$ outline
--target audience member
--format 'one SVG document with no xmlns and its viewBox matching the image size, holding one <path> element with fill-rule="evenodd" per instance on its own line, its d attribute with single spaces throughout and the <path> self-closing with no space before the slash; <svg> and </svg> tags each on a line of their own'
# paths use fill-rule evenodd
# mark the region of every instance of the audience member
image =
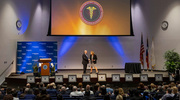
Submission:
<svg viewBox="0 0 180 100">
<path fill-rule="evenodd" d="M 2 100 L 4 95 L 3 95 L 1 91 L 0 92 L 0 100 Z"/>
<path fill-rule="evenodd" d="M 3 99 L 4 100 L 13 100 L 12 89 L 11 88 L 7 88 L 6 90 L 6 94 Z"/>
<path fill-rule="evenodd" d="M 79 91 L 83 92 L 84 90 L 83 85 L 80 81 L 80 83 L 78 83 L 78 91 Z"/>
<path fill-rule="evenodd" d="M 19 98 L 17 96 L 17 91 L 14 89 L 12 89 L 12 92 L 13 100 L 19 100 Z"/>
<path fill-rule="evenodd" d="M 51 99 L 49 93 L 48 95 L 46 89 L 43 88 L 40 94 L 38 94 L 36 100 L 50 100 Z"/>
<path fill-rule="evenodd" d="M 112 95 L 110 96 L 111 100 L 116 100 L 116 98 L 119 93 L 119 89 L 115 89 Z"/>
<path fill-rule="evenodd" d="M 132 100 L 143 100 L 143 98 L 140 94 L 138 90 L 134 90 L 134 96 L 129 99 Z"/>
<path fill-rule="evenodd" d="M 159 100 L 161 97 L 162 99 L 162 97 L 165 93 L 163 90 L 162 86 L 158 86 L 157 92 L 155 94 L 154 98 L 157 100 Z"/>
<path fill-rule="evenodd" d="M 176 100 L 179 99 L 178 88 L 174 86 L 172 89 L 173 95 L 174 93 L 173 100 Z M 176 98 L 177 98 L 178 99 L 176 99 Z"/>
<path fill-rule="evenodd" d="M 137 89 L 140 93 L 143 93 L 145 89 L 144 86 L 144 84 L 143 83 L 139 83 L 139 85 Z"/>
<path fill-rule="evenodd" d="M 86 85 L 86 91 L 90 91 L 90 95 L 94 95 L 94 92 L 90 90 L 90 85 Z M 85 91 L 83 91 L 83 94 L 85 94 Z"/>
<path fill-rule="evenodd" d="M 167 100 L 167 98 L 171 98 L 172 99 L 174 95 L 173 93 L 172 95 L 172 89 L 170 88 L 168 88 L 165 95 L 162 95 L 164 96 L 160 99 L 163 100 Z"/>
<path fill-rule="evenodd" d="M 119 94 L 117 95 L 116 100 L 124 100 L 122 99 L 126 97 L 124 93 L 124 90 L 121 88 L 117 89 L 119 90 Z"/>
<path fill-rule="evenodd" d="M 36 96 L 40 93 L 39 88 L 34 88 L 34 95 Z"/>
<path fill-rule="evenodd" d="M 84 100 L 96 100 L 96 98 L 90 95 L 90 91 L 88 90 L 86 90 L 83 98 L 81 99 Z"/>
<path fill-rule="evenodd" d="M 110 84 L 106 84 L 106 92 L 112 94 L 113 93 L 113 89 L 111 87 L 110 89 Z"/>
<path fill-rule="evenodd" d="M 31 87 L 30 83 L 27 83 L 26 86 L 26 88 L 31 88 Z"/>
<path fill-rule="evenodd" d="M 62 88 L 61 88 L 59 93 L 62 95 L 69 95 L 67 92 L 65 87 L 63 85 Z"/>
<path fill-rule="evenodd" d="M 22 99 L 33 99 L 34 100 L 35 99 L 35 95 L 33 94 L 33 90 L 29 88 L 26 88 L 25 91 L 25 95 L 22 96 Z M 24 97 L 23 98 L 23 96 L 24 96 Z"/>
<path fill-rule="evenodd" d="M 70 97 L 77 96 L 84 96 L 84 95 L 81 91 L 77 91 L 77 87 L 75 86 L 73 86 L 73 92 L 70 93 Z"/>
</svg>

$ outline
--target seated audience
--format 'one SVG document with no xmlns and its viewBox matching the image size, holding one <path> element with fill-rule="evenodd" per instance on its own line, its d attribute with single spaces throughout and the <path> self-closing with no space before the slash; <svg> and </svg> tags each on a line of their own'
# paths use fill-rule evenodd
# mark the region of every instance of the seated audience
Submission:
<svg viewBox="0 0 180 100">
<path fill-rule="evenodd" d="M 96 100 L 96 98 L 90 95 L 90 91 L 88 90 L 86 90 L 83 98 L 81 99 L 84 100 Z"/>
<path fill-rule="evenodd" d="M 147 89 L 146 87 L 144 91 L 144 92 L 148 92 L 149 93 L 154 91 L 151 86 L 152 85 L 148 85 Z"/>
<path fill-rule="evenodd" d="M 98 86 L 100 87 L 96 87 L 98 88 L 95 92 L 95 97 L 101 96 L 101 92 L 100 88 L 102 87 Z"/>
<path fill-rule="evenodd" d="M 78 85 L 78 91 L 79 91 L 83 92 L 84 90 L 83 85 L 84 84 L 80 83 Z"/>
<path fill-rule="evenodd" d="M 26 86 L 26 88 L 31 88 L 31 87 L 30 83 L 27 83 Z"/>
<path fill-rule="evenodd" d="M 93 91 L 95 94 L 97 90 L 98 91 L 99 86 L 100 87 L 99 83 L 96 83 L 93 89 Z"/>
<path fill-rule="evenodd" d="M 3 100 L 13 100 L 12 89 L 11 88 L 7 88 L 6 90 L 6 94 L 3 98 Z"/>
<path fill-rule="evenodd" d="M 178 88 L 174 86 L 172 89 L 173 95 L 174 93 L 173 100 L 175 100 L 179 99 Z"/>
<path fill-rule="evenodd" d="M 138 90 L 134 90 L 134 96 L 129 99 L 132 100 L 143 100 L 143 98 L 139 92 Z"/>
<path fill-rule="evenodd" d="M 37 95 L 36 100 L 50 100 L 51 99 L 49 93 L 48 95 L 46 89 L 43 88 L 40 94 Z"/>
<path fill-rule="evenodd" d="M 40 93 L 42 89 L 46 89 L 46 88 L 43 82 L 41 82 L 39 83 L 39 87 Z"/>
<path fill-rule="evenodd" d="M 111 96 L 110 95 L 111 100 L 116 100 L 116 98 L 119 93 L 119 89 L 115 89 Z"/>
<path fill-rule="evenodd" d="M 119 93 L 116 98 L 116 100 L 123 100 L 124 96 L 125 98 L 124 90 L 121 88 L 119 88 Z"/>
<path fill-rule="evenodd" d="M 94 95 L 94 92 L 90 90 L 90 85 L 86 85 L 86 91 L 90 91 L 90 95 Z M 85 91 L 83 91 L 83 94 L 85 94 Z"/>
<path fill-rule="evenodd" d="M 140 93 L 143 93 L 145 89 L 144 86 L 144 84 L 143 83 L 139 83 L 139 85 L 137 89 Z"/>
<path fill-rule="evenodd" d="M 70 94 L 72 92 L 73 86 L 74 85 L 70 84 L 69 85 L 66 90 L 67 93 Z"/>
<path fill-rule="evenodd" d="M 110 89 L 110 84 L 106 84 L 106 92 L 112 94 L 113 93 L 113 89 L 111 87 Z"/>
<path fill-rule="evenodd" d="M 167 100 L 167 98 L 173 98 L 174 94 L 172 94 L 172 89 L 170 88 L 168 88 L 165 95 L 162 95 L 164 96 L 160 99 L 163 100 Z"/>
<path fill-rule="evenodd" d="M 35 99 L 35 95 L 33 94 L 33 90 L 29 88 L 26 88 L 25 90 L 25 94 L 20 97 L 23 99 L 33 99 L 34 100 Z"/>
<path fill-rule="evenodd" d="M 101 93 L 101 97 L 102 96 L 104 100 L 110 100 L 110 96 L 109 95 L 106 91 L 106 89 L 105 85 L 102 85 L 100 89 Z"/>
<path fill-rule="evenodd" d="M 34 95 L 36 96 L 40 93 L 39 88 L 34 88 Z"/>
<path fill-rule="evenodd" d="M 152 90 L 149 92 L 153 92 L 156 91 L 156 85 L 153 83 L 150 84 Z"/>
<path fill-rule="evenodd" d="M 73 86 L 73 92 L 70 93 L 70 97 L 77 96 L 84 96 L 84 95 L 81 91 L 77 91 L 77 87 L 75 86 Z"/>
<path fill-rule="evenodd" d="M 158 89 L 154 97 L 156 100 L 159 100 L 161 97 L 162 99 L 162 97 L 165 93 L 163 90 L 162 86 L 158 86 Z"/>
<path fill-rule="evenodd" d="M 82 83 L 79 83 L 78 86 L 79 88 L 70 84 L 67 88 L 66 86 L 68 86 L 65 84 L 61 85 L 59 84 L 58 83 L 57 87 L 55 83 L 51 83 L 47 85 L 46 89 L 43 83 L 39 83 L 37 82 L 35 87 L 30 88 L 32 87 L 31 86 L 28 82 L 25 87 L 20 89 L 19 91 L 16 91 L 16 89 L 6 88 L 1 88 L 0 91 L 0 100 L 17 100 L 21 99 L 26 100 L 51 100 L 61 100 L 65 99 L 71 100 L 71 98 L 76 99 L 76 98 L 80 100 L 94 100 L 98 99 L 103 100 L 149 100 L 160 100 L 158 99 L 165 100 L 180 100 L 180 84 L 177 83 L 177 87 L 173 82 L 169 84 L 167 83 L 163 83 L 162 87 L 161 85 L 158 86 L 153 83 L 147 86 L 142 83 L 138 83 L 140 84 L 129 91 L 129 95 L 125 94 L 123 89 L 128 90 L 124 88 L 120 88 L 116 86 L 112 89 L 109 84 L 100 86 L 100 84 L 96 82 L 95 86 L 86 85 L 85 91 L 81 91 L 84 90 Z"/>
<path fill-rule="evenodd" d="M 12 89 L 12 92 L 13 100 L 19 100 L 19 98 L 17 96 L 17 91 L 14 89 Z"/>
<path fill-rule="evenodd" d="M 67 92 L 65 87 L 63 85 L 62 88 L 61 88 L 59 93 L 62 95 L 69 95 Z"/>
<path fill-rule="evenodd" d="M 0 100 L 2 100 L 4 95 L 3 94 L 0 90 Z"/>
<path fill-rule="evenodd" d="M 53 83 L 51 83 L 50 85 L 49 83 L 48 89 L 46 89 L 48 94 L 56 93 L 55 94 L 57 93 L 55 87 Z"/>
</svg>

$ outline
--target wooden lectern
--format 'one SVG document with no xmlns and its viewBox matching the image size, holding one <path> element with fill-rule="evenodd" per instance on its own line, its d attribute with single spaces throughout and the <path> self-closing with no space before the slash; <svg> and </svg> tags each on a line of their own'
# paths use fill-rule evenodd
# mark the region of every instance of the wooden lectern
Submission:
<svg viewBox="0 0 180 100">
<path fill-rule="evenodd" d="M 43 58 L 38 60 L 40 61 L 38 62 L 43 63 L 41 66 L 41 76 L 49 76 L 50 74 L 50 66 L 49 62 L 51 62 L 51 58 Z"/>
</svg>

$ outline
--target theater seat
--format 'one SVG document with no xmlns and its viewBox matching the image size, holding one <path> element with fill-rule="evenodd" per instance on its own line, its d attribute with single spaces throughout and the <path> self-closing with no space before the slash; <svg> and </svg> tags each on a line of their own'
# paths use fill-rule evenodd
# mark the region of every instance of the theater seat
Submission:
<svg viewBox="0 0 180 100">
<path fill-rule="evenodd" d="M 167 97 L 166 100 L 173 100 L 173 97 Z"/>
<path fill-rule="evenodd" d="M 29 100 L 27 99 L 34 100 L 35 100 L 35 95 L 31 94 L 26 94 L 24 98 L 24 99 Z"/>
</svg>

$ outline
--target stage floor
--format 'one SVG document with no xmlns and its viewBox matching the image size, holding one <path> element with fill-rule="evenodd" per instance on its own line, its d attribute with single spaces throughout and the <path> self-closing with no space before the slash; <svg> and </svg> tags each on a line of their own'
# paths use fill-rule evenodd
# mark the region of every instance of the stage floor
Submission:
<svg viewBox="0 0 180 100">
<path fill-rule="evenodd" d="M 68 75 L 77 75 L 77 78 L 82 78 L 82 75 L 84 75 L 83 72 L 83 70 L 79 69 L 75 70 L 69 69 L 71 70 L 67 70 L 63 69 L 63 70 L 58 69 L 58 72 L 54 75 L 63 75 L 63 78 L 68 78 Z M 112 74 L 120 74 L 120 77 L 123 78 L 125 77 L 125 74 L 129 74 L 130 73 L 125 73 L 125 70 L 119 69 L 100 69 L 99 72 L 99 74 L 106 74 L 107 79 L 108 78 L 111 78 L 112 76 Z M 168 72 L 164 71 L 141 71 L 141 74 L 148 74 L 148 77 L 155 77 L 155 74 L 163 74 L 163 77 L 169 77 L 168 74 Z M 29 75 L 33 75 L 33 73 L 28 73 L 26 74 L 13 74 L 8 77 L 9 78 L 14 78 L 23 79 L 27 79 L 25 78 Z M 91 78 L 97 78 L 97 74 L 96 74 L 94 69 L 92 74 L 90 74 L 90 73 L 90 69 L 89 71 L 88 69 L 86 74 L 89 74 L 91 75 Z M 133 74 L 133 77 L 136 78 L 140 77 L 140 74 Z M 54 77 L 49 77 L 52 78 Z"/>
</svg>

